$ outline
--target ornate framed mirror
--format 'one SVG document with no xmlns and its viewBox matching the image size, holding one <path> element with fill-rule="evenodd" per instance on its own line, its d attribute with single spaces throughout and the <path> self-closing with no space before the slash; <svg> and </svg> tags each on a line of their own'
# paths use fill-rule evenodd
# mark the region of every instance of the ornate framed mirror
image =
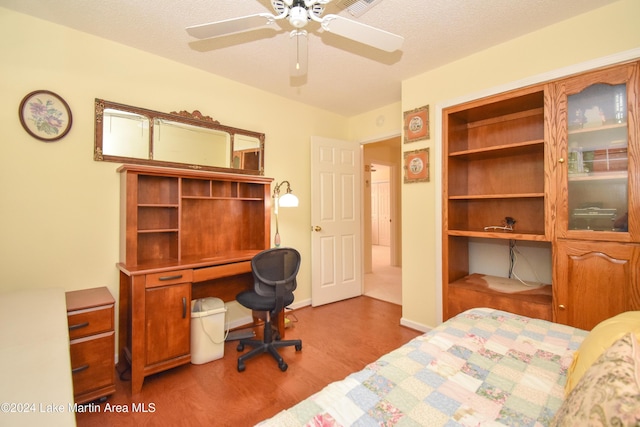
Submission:
<svg viewBox="0 0 640 427">
<path fill-rule="evenodd" d="M 127 163 L 260 175 L 264 175 L 264 150 L 265 134 L 226 126 L 197 111 L 191 113 L 185 111 L 166 113 L 116 103 L 100 99 L 95 99 L 95 127 L 94 160 Z"/>
</svg>

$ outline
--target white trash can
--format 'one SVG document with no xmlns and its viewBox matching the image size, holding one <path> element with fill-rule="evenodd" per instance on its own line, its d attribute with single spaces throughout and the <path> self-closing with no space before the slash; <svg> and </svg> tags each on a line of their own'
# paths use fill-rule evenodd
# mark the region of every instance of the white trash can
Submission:
<svg viewBox="0 0 640 427">
<path fill-rule="evenodd" d="M 223 357 L 224 353 L 224 345 L 226 336 L 225 325 L 225 314 L 227 309 L 223 301 L 218 298 L 209 297 L 195 300 L 191 302 L 191 363 L 196 364 L 203 364 Z"/>
</svg>

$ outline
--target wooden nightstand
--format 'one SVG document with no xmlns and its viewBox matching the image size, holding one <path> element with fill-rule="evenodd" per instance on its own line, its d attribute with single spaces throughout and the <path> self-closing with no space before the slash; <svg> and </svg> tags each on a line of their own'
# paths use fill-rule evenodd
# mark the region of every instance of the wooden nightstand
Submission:
<svg viewBox="0 0 640 427">
<path fill-rule="evenodd" d="M 76 403 L 85 403 L 99 398 L 103 398 L 115 392 L 115 366 L 114 299 L 106 287 L 66 292 L 66 302 L 68 317 L 71 363 L 74 391 L 74 398 Z"/>
</svg>

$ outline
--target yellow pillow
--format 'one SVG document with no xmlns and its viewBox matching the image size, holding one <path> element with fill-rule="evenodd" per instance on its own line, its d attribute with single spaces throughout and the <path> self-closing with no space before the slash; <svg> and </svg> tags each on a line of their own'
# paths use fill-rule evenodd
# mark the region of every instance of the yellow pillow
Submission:
<svg viewBox="0 0 640 427">
<path fill-rule="evenodd" d="M 605 320 L 596 325 L 589 333 L 573 356 L 573 361 L 567 372 L 567 381 L 565 387 L 565 397 L 569 394 L 577 384 L 583 375 L 606 349 L 607 349 L 616 341 L 632 331 L 640 342 L 640 311 L 628 311 Z"/>
</svg>

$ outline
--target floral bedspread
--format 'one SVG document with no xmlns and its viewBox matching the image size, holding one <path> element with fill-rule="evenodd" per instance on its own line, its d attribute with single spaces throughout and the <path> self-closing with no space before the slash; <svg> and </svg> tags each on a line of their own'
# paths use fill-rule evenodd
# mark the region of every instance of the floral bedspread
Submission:
<svg viewBox="0 0 640 427">
<path fill-rule="evenodd" d="M 259 424 L 261 426 L 487 426 L 547 426 L 562 403 L 567 370 L 571 363 L 572 355 L 586 335 L 586 331 L 562 325 L 496 310 L 480 308 L 464 312 L 370 364 L 366 368 L 330 385 L 307 399 Z"/>
</svg>

